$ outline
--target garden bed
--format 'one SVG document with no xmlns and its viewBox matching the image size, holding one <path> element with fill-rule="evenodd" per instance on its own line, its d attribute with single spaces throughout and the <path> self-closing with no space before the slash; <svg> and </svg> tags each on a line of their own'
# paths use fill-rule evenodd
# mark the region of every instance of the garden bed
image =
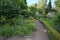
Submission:
<svg viewBox="0 0 60 40">
<path fill-rule="evenodd" d="M 28 19 L 20 18 L 16 18 L 14 21 L 14 25 L 12 24 L 13 25 L 6 24 L 2 26 L 1 24 L 0 27 L 0 35 L 1 35 L 5 37 L 16 36 L 14 35 L 23 36 L 31 36 L 33 32 L 35 29 L 35 24 L 33 20 L 34 19 Z"/>
</svg>

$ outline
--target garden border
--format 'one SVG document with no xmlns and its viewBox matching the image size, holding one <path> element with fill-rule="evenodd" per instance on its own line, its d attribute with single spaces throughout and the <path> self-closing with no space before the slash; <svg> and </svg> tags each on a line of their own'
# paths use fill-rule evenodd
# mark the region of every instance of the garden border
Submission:
<svg viewBox="0 0 60 40">
<path fill-rule="evenodd" d="M 41 19 L 39 21 L 42 23 L 46 26 L 46 29 L 48 30 L 48 32 L 51 31 L 57 39 L 60 40 L 60 33 L 56 31 L 53 27 L 51 27 L 51 25 L 48 24 L 48 22 L 44 21 L 44 19 Z M 54 30 L 52 31 L 52 30 Z M 49 29 L 49 30 L 48 29 Z"/>
</svg>

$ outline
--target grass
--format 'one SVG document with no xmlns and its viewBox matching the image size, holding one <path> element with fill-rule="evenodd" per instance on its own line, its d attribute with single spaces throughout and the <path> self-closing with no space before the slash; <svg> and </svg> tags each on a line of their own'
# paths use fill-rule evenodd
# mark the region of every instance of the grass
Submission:
<svg viewBox="0 0 60 40">
<path fill-rule="evenodd" d="M 33 20 L 31 19 L 26 19 L 20 18 L 16 18 L 14 21 L 14 26 L 12 23 L 11 27 L 9 24 L 2 25 L 4 26 L 0 25 L 0 35 L 5 36 L 3 37 L 8 37 L 16 35 L 21 36 L 31 36 L 33 32 L 35 29 L 34 25 L 35 27 L 35 25 Z"/>
<path fill-rule="evenodd" d="M 39 20 L 42 22 L 45 26 L 46 24 L 46 29 L 48 30 L 48 34 L 49 34 L 51 40 L 60 40 L 60 33 L 57 32 L 46 20 L 42 19 Z"/>
</svg>

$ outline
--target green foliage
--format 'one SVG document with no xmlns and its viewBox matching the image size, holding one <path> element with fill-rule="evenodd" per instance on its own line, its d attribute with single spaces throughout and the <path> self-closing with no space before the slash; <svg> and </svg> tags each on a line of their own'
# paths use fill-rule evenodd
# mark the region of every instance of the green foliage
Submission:
<svg viewBox="0 0 60 40">
<path fill-rule="evenodd" d="M 48 17 L 45 19 L 49 24 L 53 26 L 53 28 L 55 28 L 59 33 L 60 31 L 60 10 L 59 12 L 60 8 L 59 5 L 60 7 L 60 1 L 58 0 L 56 0 L 56 9 L 52 9 L 51 12 L 54 11 L 55 13 L 54 18 L 52 19 Z M 46 12 L 49 12 L 47 10 L 49 9 L 47 9 Z M 50 5 L 51 7 L 51 3 L 50 1 Z"/>
<path fill-rule="evenodd" d="M 49 0 L 48 9 L 50 12 L 52 8 L 51 0 Z"/>
<path fill-rule="evenodd" d="M 32 16 L 32 12 L 27 10 L 21 10 L 20 13 L 20 15 L 26 18 L 28 18 Z"/>
<path fill-rule="evenodd" d="M 52 24 L 48 24 L 50 23 L 46 20 L 48 19 L 45 19 L 41 18 L 40 21 L 45 25 L 47 30 L 48 30 L 49 35 L 51 39 L 52 40 L 60 40 L 60 39 L 59 36 L 60 38 L 60 33 L 53 28 Z M 51 21 L 50 20 L 50 22 L 51 22 Z"/>
<path fill-rule="evenodd" d="M 15 18 L 19 16 L 20 12 L 22 9 L 26 9 L 27 6 L 26 1 L 22 0 L 0 0 L 0 22 L 4 22 L 2 21 L 6 22 L 6 20 L 9 21 L 11 19 Z"/>
<path fill-rule="evenodd" d="M 46 14 L 52 10 L 52 7 L 51 0 L 49 0 L 49 2 L 46 9 L 45 10 L 45 14 Z"/>
<path fill-rule="evenodd" d="M 32 19 L 26 19 L 28 18 L 33 15 L 32 14 L 30 11 L 27 11 L 27 5 L 26 0 L 0 0 L 0 35 L 7 37 L 16 35 L 20 36 L 18 35 L 23 36 L 27 35 L 26 36 L 33 34 L 31 33 L 36 29 L 34 27 L 35 25 Z M 23 18 L 22 19 L 22 17 L 23 17 Z"/>
<path fill-rule="evenodd" d="M 34 21 L 31 19 L 25 19 L 21 18 L 17 18 L 14 20 L 14 24 L 11 25 L 7 24 L 2 26 L 1 24 L 0 27 L 0 35 L 4 36 L 5 37 L 16 36 L 14 35 L 23 36 L 31 36 L 34 30 L 35 30 L 34 25 L 35 27 Z"/>
<path fill-rule="evenodd" d="M 33 6 L 32 6 L 29 8 L 32 13 L 33 18 L 34 17 L 36 12 L 37 12 L 37 8 Z"/>
<path fill-rule="evenodd" d="M 60 10 L 59 12 L 60 8 L 60 0 L 56 0 L 56 10 L 57 10 L 56 14 L 57 18 L 56 18 L 59 24 L 60 18 Z"/>
<path fill-rule="evenodd" d="M 47 18 L 43 19 L 48 22 L 53 28 L 59 32 L 60 32 L 60 23 L 56 17 L 53 19 Z"/>
<path fill-rule="evenodd" d="M 56 24 L 57 23 L 60 23 L 59 20 L 60 22 L 60 13 L 57 12 L 55 19 Z"/>
<path fill-rule="evenodd" d="M 55 2 L 56 6 L 56 10 L 60 12 L 59 9 L 60 11 L 60 0 L 56 0 L 56 4 Z"/>
<path fill-rule="evenodd" d="M 51 31 L 48 31 L 48 32 L 50 39 L 51 40 L 58 40 Z"/>
</svg>

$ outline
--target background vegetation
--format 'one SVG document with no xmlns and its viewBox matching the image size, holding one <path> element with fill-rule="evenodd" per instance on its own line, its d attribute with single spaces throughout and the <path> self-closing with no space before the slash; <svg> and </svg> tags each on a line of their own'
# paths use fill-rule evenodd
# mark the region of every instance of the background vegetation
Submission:
<svg viewBox="0 0 60 40">
<path fill-rule="evenodd" d="M 34 30 L 35 30 L 34 25 L 35 27 L 35 24 L 32 18 L 30 18 L 32 13 L 31 12 L 27 10 L 27 4 L 26 0 L 0 0 L 0 35 L 5 36 L 3 37 L 8 37 L 16 35 L 21 36 L 31 36 Z"/>
</svg>

